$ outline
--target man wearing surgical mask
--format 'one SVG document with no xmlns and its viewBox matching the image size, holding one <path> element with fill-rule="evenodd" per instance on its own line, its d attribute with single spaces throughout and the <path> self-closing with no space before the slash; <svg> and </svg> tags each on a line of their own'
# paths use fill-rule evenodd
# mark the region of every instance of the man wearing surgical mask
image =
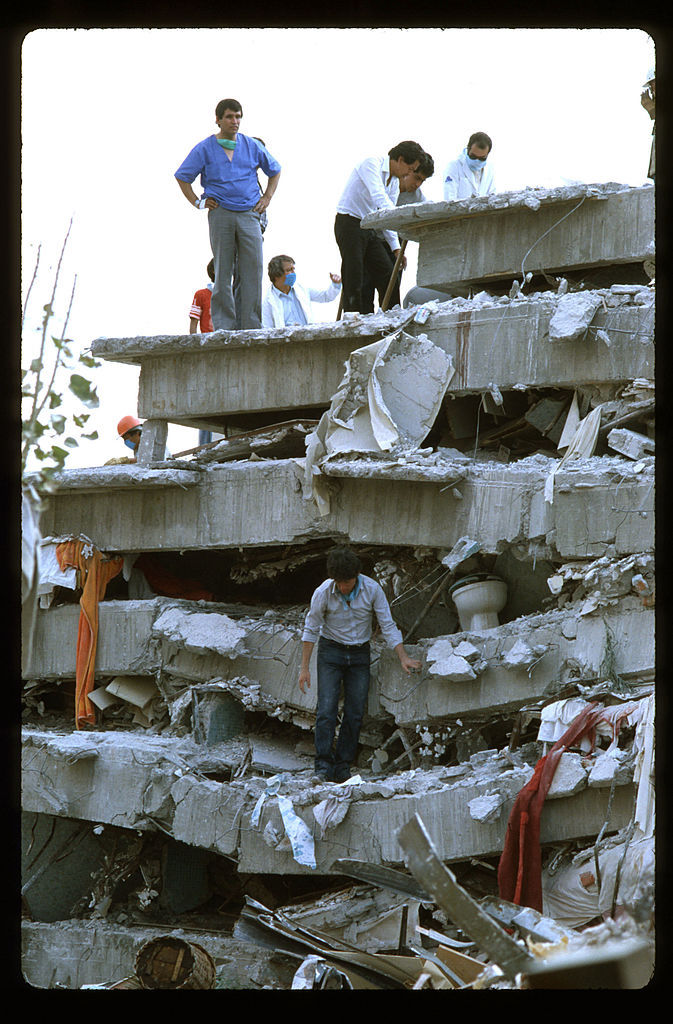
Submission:
<svg viewBox="0 0 673 1024">
<path fill-rule="evenodd" d="M 268 265 L 268 275 L 271 282 L 271 287 L 264 298 L 262 306 L 262 326 L 273 328 L 295 325 L 302 325 L 318 322 L 312 308 L 312 302 L 330 302 L 338 296 L 341 286 L 341 276 L 330 272 L 331 283 L 326 289 L 321 290 L 305 287 L 297 283 L 294 259 L 286 255 L 272 257 Z"/>
<path fill-rule="evenodd" d="M 444 173 L 443 192 L 445 201 L 453 201 L 466 198 L 492 194 L 496 192 L 493 171 L 489 158 L 492 147 L 492 140 L 485 132 L 476 132 L 470 138 L 467 145 L 457 159 L 450 162 Z"/>
</svg>

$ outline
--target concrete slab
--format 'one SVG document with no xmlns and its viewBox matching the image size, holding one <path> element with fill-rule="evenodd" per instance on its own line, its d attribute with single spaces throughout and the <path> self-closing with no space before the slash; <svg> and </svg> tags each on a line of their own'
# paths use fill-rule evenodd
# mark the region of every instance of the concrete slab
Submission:
<svg viewBox="0 0 673 1024">
<path fill-rule="evenodd" d="M 295 328 L 232 332 L 220 331 L 205 335 L 175 335 L 116 339 L 100 338 L 93 341 L 92 350 L 98 358 L 141 365 L 137 410 L 142 418 L 166 419 L 188 425 L 195 417 L 218 426 L 227 415 L 254 411 L 269 412 L 327 407 L 340 382 L 345 362 L 352 351 L 379 339 L 410 319 L 409 310 L 398 311 L 347 320 Z"/>
<path fill-rule="evenodd" d="M 551 273 L 625 263 L 641 263 L 654 256 L 654 185 L 635 187 L 610 183 L 568 186 L 551 189 L 532 189 L 446 203 L 415 204 L 369 215 L 363 219 L 363 226 L 377 230 L 391 229 L 419 243 L 417 286 L 449 292 L 453 289 L 518 276 L 529 271 Z"/>
<path fill-rule="evenodd" d="M 288 988 L 295 966 L 289 969 L 278 962 L 272 965 L 274 951 L 236 939 L 217 931 L 195 930 L 171 927 L 145 926 L 126 927 L 107 921 L 85 920 L 68 920 L 53 924 L 24 921 L 21 928 L 22 974 L 29 985 L 39 989 L 61 988 L 78 989 L 85 985 L 106 985 L 133 976 L 136 956 L 143 943 L 167 934 L 204 947 L 215 961 L 218 976 L 227 988 L 251 988 L 257 990 L 266 984 L 278 984 L 278 979 L 283 978 Z"/>
<path fill-rule="evenodd" d="M 284 773 L 273 786 L 259 776 L 222 784 L 205 778 L 197 767 L 192 770 L 186 742 L 118 733 L 55 734 L 26 728 L 23 733 L 23 811 L 114 824 L 124 828 L 162 830 L 181 842 L 237 858 L 241 873 L 297 874 L 312 870 L 286 852 L 285 829 L 277 797 L 283 795 L 314 839 L 317 872 L 329 873 L 335 860 L 346 857 L 384 864 L 401 864 L 401 854 L 396 837 L 399 828 L 417 812 L 430 826 L 445 860 L 492 855 L 502 849 L 508 813 L 518 792 L 532 775 L 532 766 L 513 767 L 496 752 L 495 770 L 481 763 L 463 765 L 457 782 L 455 769 L 418 770 L 350 787 L 314 786 Z M 570 799 L 550 800 L 542 816 L 542 843 L 598 833 L 605 819 L 609 788 L 586 788 Z M 323 832 L 312 810 L 329 796 L 346 799 L 345 814 Z M 617 787 L 609 828 L 619 829 L 628 821 L 634 789 L 630 783 Z M 469 812 L 470 801 L 495 793 L 501 794 L 501 816 L 495 820 L 477 822 Z M 442 823 L 449 819 L 453 825 L 448 831 Z"/>
<path fill-rule="evenodd" d="M 450 354 L 456 370 L 446 392 L 455 396 L 488 390 L 494 381 L 501 391 L 523 387 L 574 387 L 579 384 L 628 382 L 638 376 L 654 378 L 654 292 L 646 289 L 648 304 L 625 303 L 615 306 L 607 306 L 611 293 L 607 290 L 588 293 L 606 300 L 606 308 L 601 305 L 585 335 L 581 339 L 550 341 L 549 327 L 560 300 L 556 293 L 538 294 L 524 298 L 483 301 L 456 299 L 440 305 L 437 312 L 429 317 L 423 328 L 430 340 Z M 609 346 L 599 334 L 600 330 L 608 335 Z M 416 333 L 421 329 L 412 324 L 408 332 Z"/>
<path fill-rule="evenodd" d="M 646 609 L 636 597 L 622 601 L 616 607 L 603 609 L 602 614 L 582 615 L 578 611 L 555 611 L 519 619 L 479 633 L 460 632 L 445 638 L 424 641 L 409 648 L 422 662 L 421 675 L 412 679 L 402 671 L 395 653 L 383 650 L 378 673 L 378 694 L 382 709 L 393 715 L 397 724 L 404 727 L 469 714 L 494 714 L 517 710 L 523 705 L 543 699 L 558 685 L 580 672 L 585 684 L 599 681 L 609 642 L 615 654 L 614 671 L 631 682 L 654 680 L 654 609 Z M 456 649 L 464 641 L 468 641 L 478 651 L 476 678 L 464 682 L 448 679 L 450 663 L 445 657 L 436 661 L 430 660 L 440 641 Z M 508 663 L 508 655 L 518 642 L 530 650 L 530 664 Z"/>
<path fill-rule="evenodd" d="M 157 828 L 151 818 L 162 822 L 166 816 L 172 817 L 174 804 L 171 795 L 171 786 L 188 766 L 180 754 L 180 742 L 153 736 L 115 732 L 99 733 L 93 731 L 59 734 L 30 729 L 24 732 L 22 739 L 22 810 L 117 825 L 126 828 Z"/>
<path fill-rule="evenodd" d="M 286 419 L 297 409 L 320 409 L 328 407 L 341 381 L 344 365 L 353 351 L 382 337 L 414 313 L 407 310 L 388 319 L 378 313 L 317 330 L 307 326 L 291 333 L 274 330 L 241 333 L 249 337 L 244 346 L 237 333 L 129 339 L 100 339 L 93 345 L 96 354 L 111 360 L 140 363 L 138 415 L 186 424 L 194 422 L 218 424 L 231 415 L 273 412 Z M 423 334 L 451 356 L 455 371 L 447 393 L 457 395 L 486 390 L 494 380 L 501 389 L 523 384 L 532 387 L 576 386 L 577 382 L 612 382 L 654 377 L 654 290 L 646 287 L 616 296 L 607 288 L 586 293 L 599 308 L 588 332 L 578 339 L 550 342 L 550 322 L 563 298 L 549 291 L 511 299 L 487 296 L 470 300 L 457 298 L 439 305 L 423 325 L 409 321 L 406 331 L 417 338 Z"/>
<path fill-rule="evenodd" d="M 99 627 L 96 657 L 96 678 L 112 677 L 122 674 L 146 675 L 155 671 L 160 663 L 158 652 L 151 650 L 148 642 L 153 623 L 163 605 L 161 599 L 142 601 L 104 601 L 99 604 Z M 74 678 L 77 635 L 81 608 L 78 603 L 37 610 L 32 645 L 22 647 L 22 678 L 27 679 L 61 680 Z"/>
<path fill-rule="evenodd" d="M 654 607 L 644 607 L 640 596 L 629 595 L 627 582 L 624 596 L 603 606 L 592 603 L 593 612 L 586 615 L 584 599 L 565 608 L 519 618 L 482 633 L 461 632 L 421 641 L 409 648 L 423 662 L 422 674 L 411 679 L 402 672 L 395 654 L 376 642 L 367 714 L 372 719 L 392 716 L 398 725 L 407 726 L 471 713 L 501 713 L 542 698 L 549 688 L 581 668 L 584 680 L 596 680 L 610 640 L 615 652 L 614 670 L 626 680 L 649 680 L 654 674 Z M 159 625 L 168 610 L 181 614 L 187 623 L 192 616 L 212 618 L 211 632 L 217 634 L 221 615 L 193 602 L 156 601 L 102 602 L 99 607 L 99 651 L 96 674 L 128 674 L 128 666 L 156 677 L 165 693 L 180 686 L 219 682 L 223 692 L 247 711 L 258 710 L 309 729 L 315 722 L 315 691 L 302 694 L 297 685 L 301 656 L 301 628 L 279 617 L 237 620 L 245 625 L 244 649 L 225 654 L 187 649 L 185 642 L 161 646 Z M 79 609 L 76 605 L 39 612 L 29 678 L 74 678 Z M 443 666 L 450 649 L 463 659 L 466 649 L 471 667 L 469 682 L 456 681 Z M 528 658 L 513 658 L 516 643 L 525 646 Z M 310 668 L 315 679 L 315 650 Z"/>
<path fill-rule="evenodd" d="M 331 461 L 321 467 L 335 485 L 330 513 L 321 517 L 314 502 L 302 496 L 303 460 L 228 464 L 204 470 L 197 486 L 167 489 L 159 502 L 157 494 L 140 491 L 83 491 L 78 470 L 76 487 L 70 488 L 71 474 L 65 471 L 41 518 L 43 535 L 84 534 L 107 553 L 164 550 L 192 550 L 289 543 L 321 537 L 347 538 L 353 543 L 439 547 L 449 549 L 464 535 L 479 537 L 482 553 L 497 552 L 510 542 L 542 538 L 564 558 L 588 558 L 612 552 L 652 551 L 654 540 L 654 473 L 651 465 L 635 473 L 638 464 L 617 457 L 576 460 L 556 473 L 553 504 L 545 501 L 543 486 L 558 461 L 537 455 L 513 464 L 454 462 L 437 456 L 380 462 L 369 459 Z M 459 469 L 466 474 L 458 490 L 446 486 L 447 475 L 455 480 Z"/>
<path fill-rule="evenodd" d="M 481 786 L 468 783 L 432 789 L 426 778 L 412 793 L 398 792 L 387 798 L 353 800 L 343 821 L 328 831 L 324 839 L 314 837 L 316 873 L 330 873 L 335 860 L 345 858 L 392 866 L 403 865 L 403 854 L 397 839 L 398 830 L 417 812 L 426 824 L 442 860 L 447 862 L 496 855 L 502 851 L 508 817 L 516 795 L 532 773 L 532 768 L 527 773 L 513 769 L 509 779 L 504 771 L 497 786 L 492 783 Z M 542 811 L 540 841 L 546 843 L 597 834 L 605 821 L 610 789 L 586 789 L 572 797 L 549 800 Z M 270 798 L 265 805 L 256 829 L 244 816 L 239 854 L 239 871 L 290 874 L 310 874 L 313 870 L 298 863 L 290 853 L 267 844 L 262 838 L 268 825 L 272 834 L 285 835 L 277 802 Z M 468 805 L 471 801 L 497 788 L 505 794 L 498 819 L 481 823 L 472 818 Z M 609 832 L 624 827 L 629 821 L 634 793 L 632 784 L 615 788 Z M 298 798 L 293 807 L 310 831 L 317 831 L 311 807 L 300 803 Z"/>
</svg>

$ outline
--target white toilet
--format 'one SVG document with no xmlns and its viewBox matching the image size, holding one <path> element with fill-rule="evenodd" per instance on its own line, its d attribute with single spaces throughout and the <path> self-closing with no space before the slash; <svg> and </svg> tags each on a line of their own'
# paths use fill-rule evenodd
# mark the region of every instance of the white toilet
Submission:
<svg viewBox="0 0 673 1024">
<path fill-rule="evenodd" d="M 455 583 L 449 590 L 457 610 L 462 631 L 490 629 L 499 625 L 498 614 L 506 604 L 507 596 L 507 584 L 501 579 L 488 573 L 468 575 Z"/>
</svg>

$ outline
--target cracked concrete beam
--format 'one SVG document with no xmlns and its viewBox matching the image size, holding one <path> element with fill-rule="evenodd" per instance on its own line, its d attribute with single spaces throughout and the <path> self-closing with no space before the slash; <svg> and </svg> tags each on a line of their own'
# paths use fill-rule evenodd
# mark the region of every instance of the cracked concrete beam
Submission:
<svg viewBox="0 0 673 1024">
<path fill-rule="evenodd" d="M 502 852 L 508 816 L 517 793 L 532 772 L 519 776 L 514 769 L 512 791 L 504 800 L 499 818 L 490 822 L 477 822 L 470 816 L 469 801 L 484 795 L 483 787 L 468 782 L 434 791 L 429 784 L 431 773 L 420 773 L 423 779 L 418 792 L 397 794 L 392 798 L 353 800 L 343 821 L 320 838 L 310 807 L 295 802 L 295 810 L 314 834 L 317 874 L 332 873 L 334 862 L 341 858 L 363 860 L 372 864 L 403 865 L 403 856 L 397 837 L 398 830 L 417 812 L 426 822 L 442 860 L 447 862 L 494 855 Z M 587 788 L 573 797 L 550 800 L 543 810 L 540 839 L 545 843 L 599 833 L 605 819 L 609 796 L 609 789 Z M 253 827 L 248 814 L 243 815 L 239 856 L 239 872 L 280 874 L 311 874 L 312 870 L 297 863 L 290 852 L 268 846 L 263 837 L 267 825 L 280 837 L 285 833 L 276 801 L 270 798 L 265 802 L 257 829 Z M 629 822 L 634 791 L 632 785 L 615 788 L 609 829 L 616 831 Z M 415 773 L 405 773 L 397 779 L 410 777 Z"/>
<path fill-rule="evenodd" d="M 22 971 L 27 984 L 38 989 L 48 989 L 57 985 L 76 989 L 86 985 L 109 985 L 134 975 L 137 952 L 143 943 L 167 933 L 167 929 L 157 926 L 124 927 L 104 920 L 67 920 L 52 924 L 24 920 L 21 927 Z M 224 976 L 230 988 L 260 987 L 269 983 L 277 986 L 279 976 L 286 976 L 288 988 L 294 969 L 273 966 L 274 952 L 234 939 L 220 931 L 194 930 L 170 926 L 170 935 L 201 946 L 215 959 L 220 977 Z"/>
<path fill-rule="evenodd" d="M 240 821 L 245 803 L 245 793 L 231 785 L 186 775 L 175 781 L 171 789 L 171 796 L 175 804 L 172 822 L 172 833 L 175 839 L 196 847 L 207 849 L 228 856 L 235 855 L 239 844 Z"/>
<path fill-rule="evenodd" d="M 417 286 L 446 291 L 487 281 L 519 276 L 524 272 L 556 272 L 624 263 L 642 263 L 654 255 L 654 185 L 631 187 L 612 183 L 574 186 L 545 190 L 532 190 L 541 203 L 536 211 L 525 203 L 525 194 L 506 193 L 482 198 L 482 202 L 443 203 L 414 205 L 370 215 L 364 219 L 363 226 L 381 230 L 389 227 L 403 238 L 412 238 L 419 242 Z"/>
<path fill-rule="evenodd" d="M 161 818 L 172 813 L 171 787 L 179 748 L 175 741 L 137 734 L 99 733 L 91 732 L 60 735 L 27 728 L 22 735 L 22 805 L 24 810 L 108 823 L 127 828 L 146 827 L 149 817 Z M 78 758 L 76 754 L 85 748 L 95 748 L 97 757 Z M 52 790 L 58 794 L 60 807 L 56 809 L 50 796 Z"/>
<path fill-rule="evenodd" d="M 446 389 L 448 394 L 458 395 L 490 390 L 493 380 L 502 390 L 511 387 L 573 387 L 579 382 L 615 382 L 654 377 L 654 288 L 644 287 L 631 294 L 614 295 L 610 289 L 588 290 L 561 296 L 552 292 L 538 292 L 511 299 L 482 293 L 473 299 L 455 298 L 439 305 L 422 326 L 410 319 L 414 311 L 406 310 L 386 327 L 389 331 L 406 319 L 405 331 L 418 338 L 425 333 L 430 341 L 449 355 L 456 370 Z M 191 351 L 175 351 L 176 338 L 171 346 L 158 339 L 135 339 L 142 354 L 138 406 L 140 416 L 184 423 L 252 412 L 279 412 L 286 418 L 296 409 L 320 409 L 328 407 L 340 384 L 343 366 L 355 350 L 382 337 L 380 314 L 363 316 L 347 336 L 340 324 L 310 335 L 300 344 L 269 344 L 265 338 L 245 347 L 214 347 L 201 345 L 192 334 Z M 563 304 L 575 308 L 580 302 L 589 302 L 597 312 L 576 337 L 563 336 L 551 343 Z M 122 351 L 125 340 L 116 343 Z"/>
<path fill-rule="evenodd" d="M 584 459 L 567 465 L 556 474 L 553 504 L 544 501 L 544 483 L 558 461 L 538 454 L 508 466 L 497 462 L 471 464 L 460 486 L 460 500 L 451 488 L 431 485 L 442 480 L 442 460 L 432 460 L 426 466 L 426 483 L 415 485 L 407 480 L 385 480 L 386 467 L 376 460 L 362 461 L 358 467 L 343 466 L 330 513 L 321 517 L 314 502 L 302 496 L 303 460 L 282 460 L 272 463 L 233 463 L 207 470 L 195 487 L 168 489 L 160 495 L 134 491 L 81 493 L 67 489 L 67 474 L 58 492 L 51 496 L 42 517 L 42 532 L 55 536 L 83 532 L 104 552 L 208 549 L 296 542 L 321 537 L 344 536 L 354 543 L 451 548 L 464 535 L 479 537 L 483 553 L 498 553 L 506 543 L 548 536 L 562 558 L 593 557 L 611 552 L 652 551 L 654 539 L 654 468 L 615 457 Z M 332 477 L 338 470 L 330 463 L 326 469 Z M 162 515 L 156 515 L 157 499 L 162 501 Z M 412 460 L 415 472 L 423 460 Z"/>
<path fill-rule="evenodd" d="M 397 725 L 402 727 L 474 712 L 493 714 L 514 711 L 521 706 L 544 698 L 552 687 L 571 677 L 565 667 L 570 664 L 584 665 L 583 678 L 599 680 L 602 664 L 606 656 L 607 628 L 611 633 L 616 659 L 614 669 L 619 675 L 633 681 L 653 679 L 654 670 L 654 610 L 645 608 L 637 597 L 627 597 L 598 614 L 581 615 L 580 607 L 523 617 L 479 633 L 463 632 L 413 645 L 409 650 L 424 662 L 420 677 L 411 678 L 404 673 L 394 652 L 383 650 L 380 661 L 378 695 L 382 709 L 393 715 Z M 479 672 L 474 680 L 454 681 L 442 671 L 446 663 L 443 658 L 435 662 L 426 660 L 434 646 L 444 642 L 454 648 L 466 639 L 479 651 Z M 532 664 L 506 665 L 507 655 L 518 641 L 524 641 L 536 657 Z"/>
</svg>

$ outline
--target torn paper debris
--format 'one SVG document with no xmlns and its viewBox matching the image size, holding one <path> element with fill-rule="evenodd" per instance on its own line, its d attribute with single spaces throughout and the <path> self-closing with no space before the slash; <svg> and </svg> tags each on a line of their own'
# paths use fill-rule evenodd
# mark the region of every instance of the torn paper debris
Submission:
<svg viewBox="0 0 673 1024">
<path fill-rule="evenodd" d="M 322 515 L 329 513 L 329 492 L 318 484 L 321 459 L 348 452 L 388 452 L 397 447 L 406 451 L 418 449 L 437 417 L 447 387 L 455 371 L 451 356 L 423 335 L 414 338 L 399 328 L 386 338 L 352 352 L 346 364 L 345 375 L 328 411 L 322 417 L 315 431 L 307 437 L 303 494 L 305 498 L 313 497 Z"/>
<path fill-rule="evenodd" d="M 545 483 L 544 495 L 547 503 L 552 504 L 554 496 L 554 482 L 556 474 L 569 462 L 577 458 L 588 458 L 594 453 L 601 421 L 601 404 L 588 414 L 581 422 L 568 446 L 567 450 L 560 461 L 550 472 Z"/>
</svg>

